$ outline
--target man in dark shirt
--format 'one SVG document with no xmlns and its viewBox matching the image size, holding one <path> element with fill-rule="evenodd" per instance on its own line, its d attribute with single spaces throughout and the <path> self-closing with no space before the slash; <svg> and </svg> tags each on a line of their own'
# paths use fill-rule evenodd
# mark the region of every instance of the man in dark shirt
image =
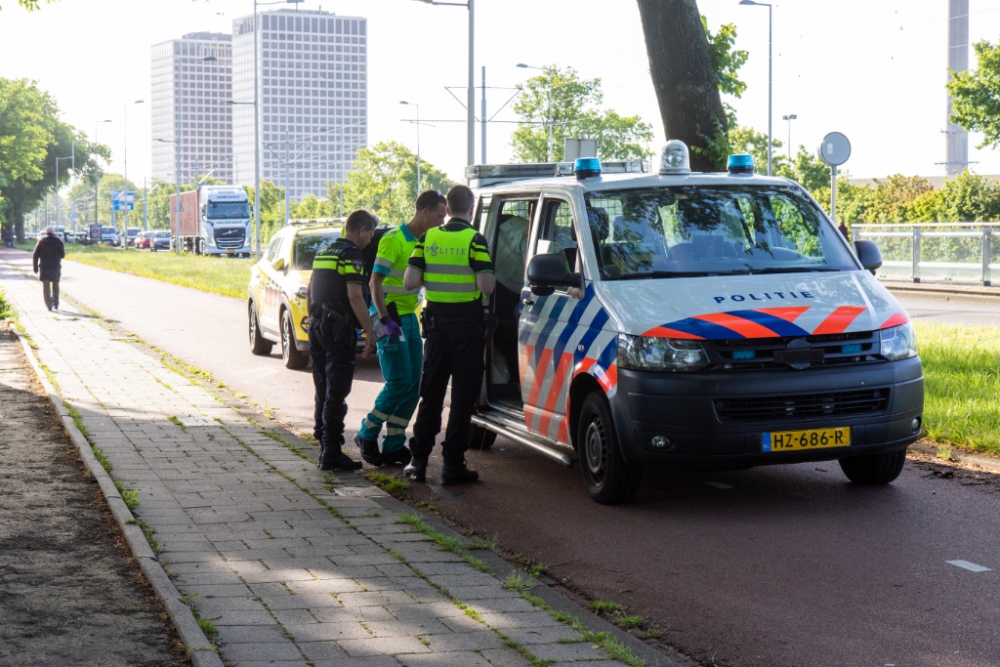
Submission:
<svg viewBox="0 0 1000 667">
<path fill-rule="evenodd" d="M 351 391 L 356 362 L 357 329 L 362 327 L 367 338 L 363 357 L 368 358 L 375 348 L 375 336 L 368 310 L 370 299 L 361 251 L 370 243 L 377 223 L 375 217 L 367 211 L 357 210 L 348 217 L 341 238 L 316 255 L 307 292 L 307 301 L 310 318 L 309 335 L 315 390 L 315 430 L 320 436 L 319 470 L 355 470 L 362 467 L 361 462 L 352 459 L 342 452 L 344 440 L 344 419 L 347 413 L 346 398 Z"/>
<path fill-rule="evenodd" d="M 59 283 L 61 276 L 61 261 L 65 256 L 63 241 L 56 236 L 54 227 L 50 226 L 45 229 L 45 236 L 37 242 L 33 255 L 33 272 L 38 273 L 43 286 L 43 296 L 45 304 L 49 311 L 59 308 Z"/>
<path fill-rule="evenodd" d="M 445 437 L 442 443 L 443 470 L 441 479 L 443 485 L 475 482 L 479 473 L 467 468 L 464 458 L 471 418 L 481 389 L 485 340 L 483 296 L 489 297 L 495 286 L 493 266 L 484 237 L 470 226 L 476 198 L 468 187 L 459 185 L 448 191 L 446 207 L 451 220 L 442 227 L 430 229 L 418 240 L 404 274 L 404 286 L 408 291 L 424 286 L 426 302 L 422 315 L 425 335 L 424 362 L 420 388 L 420 402 L 410 445 L 412 461 L 403 471 L 413 481 L 425 481 L 428 458 L 440 430 L 444 396 L 451 380 L 451 406 Z"/>
</svg>

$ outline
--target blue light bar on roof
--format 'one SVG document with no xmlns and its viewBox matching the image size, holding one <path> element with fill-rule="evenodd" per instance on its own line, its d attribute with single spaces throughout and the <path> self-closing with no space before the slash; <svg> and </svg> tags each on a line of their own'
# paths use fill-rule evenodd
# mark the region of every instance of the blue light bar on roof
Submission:
<svg viewBox="0 0 1000 667">
<path fill-rule="evenodd" d="M 754 159 L 752 155 L 748 154 L 733 154 L 728 156 L 728 171 L 732 174 L 754 174 Z"/>
</svg>

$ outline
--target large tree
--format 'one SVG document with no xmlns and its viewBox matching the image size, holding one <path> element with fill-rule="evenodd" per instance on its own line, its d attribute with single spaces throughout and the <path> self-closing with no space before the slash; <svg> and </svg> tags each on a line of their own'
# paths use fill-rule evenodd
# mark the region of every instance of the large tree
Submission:
<svg viewBox="0 0 1000 667">
<path fill-rule="evenodd" d="M 412 216 L 414 203 L 419 193 L 416 182 L 416 156 L 405 145 L 389 141 L 359 150 L 343 190 L 344 212 L 345 216 L 354 209 L 363 208 L 379 216 L 382 221 L 392 224 L 406 223 Z M 446 192 L 453 184 L 446 175 L 421 159 L 421 190 L 432 189 Z M 328 188 L 329 211 L 339 210 L 340 184 L 334 184 Z"/>
<path fill-rule="evenodd" d="M 583 80 L 572 66 L 562 69 L 553 66 L 544 69 L 544 73 L 518 85 L 521 93 L 514 107 L 522 122 L 514 132 L 511 139 L 515 159 L 525 162 L 545 162 L 549 160 L 549 127 L 552 129 L 552 160 L 561 161 L 564 153 L 564 137 L 597 138 L 599 156 L 604 159 L 621 160 L 649 157 L 648 143 L 653 139 L 652 127 L 637 116 L 622 116 L 613 110 L 598 110 L 603 98 L 600 79 Z"/>
<path fill-rule="evenodd" d="M 980 148 L 988 146 L 995 148 L 1000 146 L 1000 45 L 994 45 L 985 40 L 973 45 L 977 58 L 977 69 L 960 72 L 951 72 L 951 79 L 947 84 L 948 91 L 952 98 L 952 108 L 951 121 L 970 131 L 980 132 L 985 136 Z"/>
<path fill-rule="evenodd" d="M 54 192 L 70 179 L 71 173 L 86 179 L 99 167 L 93 156 L 110 157 L 107 147 L 87 141 L 85 135 L 59 119 L 59 110 L 53 98 L 41 90 L 32 81 L 0 79 L 0 197 L 1 213 L 6 224 L 13 224 L 18 242 L 24 240 L 24 214 L 38 206 L 50 191 Z M 60 159 L 58 173 L 60 182 L 56 183 L 56 158 L 66 158 L 75 154 L 75 162 Z"/>
<path fill-rule="evenodd" d="M 665 134 L 668 139 L 681 139 L 691 148 L 691 162 L 693 170 L 712 171 L 718 168 L 719 153 L 727 146 L 728 121 L 720 93 L 720 79 L 696 0 L 637 0 L 643 29 L 654 89 L 658 100 Z"/>
</svg>

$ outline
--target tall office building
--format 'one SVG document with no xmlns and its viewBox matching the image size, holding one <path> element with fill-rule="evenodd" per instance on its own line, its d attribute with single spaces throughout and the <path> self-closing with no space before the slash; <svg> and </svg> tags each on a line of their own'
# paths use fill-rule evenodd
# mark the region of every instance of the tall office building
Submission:
<svg viewBox="0 0 1000 667">
<path fill-rule="evenodd" d="M 254 70 L 254 40 L 258 51 L 261 178 L 282 186 L 285 182 L 287 169 L 289 200 L 296 201 L 311 193 L 323 199 L 327 193 L 327 183 L 341 182 L 351 168 L 357 150 L 367 145 L 367 115 L 368 107 L 366 18 L 336 16 L 330 12 L 282 10 L 258 14 L 259 31 L 255 35 L 252 15 L 234 21 L 233 46 L 234 152 L 236 159 L 236 183 L 252 185 L 254 181 L 254 133 L 253 128 Z"/>
<path fill-rule="evenodd" d="M 234 176 L 232 142 L 232 107 L 225 102 L 232 98 L 232 37 L 226 34 L 201 32 L 185 35 L 181 38 L 152 46 L 151 107 L 152 129 L 152 169 L 154 177 L 175 181 L 175 141 L 180 141 L 180 179 L 188 184 L 209 174 L 219 182 L 231 183 Z"/>
</svg>

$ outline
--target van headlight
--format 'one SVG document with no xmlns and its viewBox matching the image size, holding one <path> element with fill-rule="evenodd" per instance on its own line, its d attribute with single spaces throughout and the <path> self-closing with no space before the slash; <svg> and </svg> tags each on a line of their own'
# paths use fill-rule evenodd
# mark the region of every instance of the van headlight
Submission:
<svg viewBox="0 0 1000 667">
<path fill-rule="evenodd" d="M 697 341 L 619 334 L 617 362 L 619 367 L 628 369 L 679 372 L 690 372 L 698 370 L 708 365 L 708 357 L 703 345 Z"/>
<path fill-rule="evenodd" d="M 880 330 L 881 346 L 880 354 L 888 360 L 899 360 L 917 356 L 918 352 L 915 331 L 912 324 L 908 322 L 902 325 Z"/>
</svg>

